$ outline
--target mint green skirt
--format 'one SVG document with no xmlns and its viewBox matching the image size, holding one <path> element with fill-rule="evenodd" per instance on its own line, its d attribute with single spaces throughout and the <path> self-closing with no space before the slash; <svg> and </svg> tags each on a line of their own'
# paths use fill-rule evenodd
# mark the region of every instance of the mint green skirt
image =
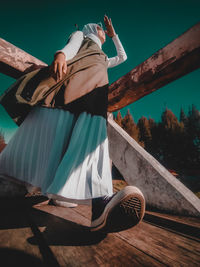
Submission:
<svg viewBox="0 0 200 267">
<path fill-rule="evenodd" d="M 107 195 L 111 196 L 113 193 L 112 179 L 108 143 L 106 119 L 103 116 L 93 115 L 84 111 L 78 115 L 66 110 L 55 108 L 55 109 L 39 106 L 34 106 L 31 111 L 12 137 L 9 142 L 0 155 L 0 174 L 10 176 L 27 185 L 35 187 L 39 187 L 42 193 L 50 198 L 82 204 L 91 205 L 91 199 Z"/>
</svg>

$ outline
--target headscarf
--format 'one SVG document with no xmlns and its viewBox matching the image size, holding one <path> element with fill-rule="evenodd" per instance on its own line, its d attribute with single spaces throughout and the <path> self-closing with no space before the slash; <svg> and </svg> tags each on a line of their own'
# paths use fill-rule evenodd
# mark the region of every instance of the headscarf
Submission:
<svg viewBox="0 0 200 267">
<path fill-rule="evenodd" d="M 101 49 L 102 45 L 102 44 L 98 36 L 97 26 L 100 26 L 104 31 L 103 26 L 101 22 L 98 23 L 91 23 L 85 24 L 82 30 L 83 33 L 85 37 L 88 37 L 95 41 L 100 47 Z"/>
</svg>

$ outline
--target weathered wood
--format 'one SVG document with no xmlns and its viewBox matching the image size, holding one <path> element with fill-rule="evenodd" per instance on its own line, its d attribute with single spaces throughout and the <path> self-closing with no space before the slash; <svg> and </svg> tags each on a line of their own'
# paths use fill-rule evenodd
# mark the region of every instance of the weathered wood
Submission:
<svg viewBox="0 0 200 267">
<path fill-rule="evenodd" d="M 108 247 L 111 254 L 109 260 L 112 265 L 113 244 L 118 244 L 124 245 L 127 249 L 126 243 L 148 256 L 149 258 L 144 257 L 142 262 L 139 260 L 136 264 L 144 264 L 144 266 L 156 266 L 156 264 L 172 266 L 185 265 L 190 264 L 190 266 L 197 266 L 200 255 L 199 242 L 183 236 L 177 233 L 172 232 L 144 222 L 128 230 L 115 233 L 110 233 L 101 242 L 104 246 L 106 241 L 112 244 L 106 244 Z M 43 206 L 39 209 L 52 214 L 70 220 L 72 219 L 76 223 L 81 221 L 84 222 L 88 221 L 86 224 L 89 225 L 91 211 L 89 207 L 84 205 L 80 205 L 77 207 L 72 209 L 68 208 L 59 208 L 59 212 L 57 208 L 51 210 L 51 208 Z M 57 248 L 53 250 L 52 245 L 64 244 L 61 242 L 67 243 L 67 240 L 63 241 L 63 237 L 59 237 L 59 233 L 55 234 L 55 223 L 50 226 L 50 220 L 47 224 L 49 229 L 48 235 L 44 234 L 44 238 L 46 236 L 46 242 L 49 242 L 52 250 L 56 255 L 61 253 L 62 257 L 59 262 L 64 260 L 63 255 Z M 119 251 L 114 245 L 116 255 L 120 256 L 117 263 L 120 265 L 123 262 L 124 250 Z M 139 256 L 139 254 L 128 249 L 129 252 L 135 257 Z M 102 262 L 102 258 L 100 262 L 102 265 L 108 262 Z M 96 248 L 97 244 L 93 244 L 93 249 Z M 61 228 L 56 225 L 56 231 Z M 119 241 L 120 239 L 124 241 L 124 244 Z M 172 214 L 167 216 L 173 218 Z M 65 227 L 66 232 L 68 231 L 66 225 Z M 39 220 L 39 216 L 34 216 Z M 91 237 L 88 236 L 88 242 Z M 100 250 L 104 250 L 103 246 Z M 76 224 L 74 227 L 78 227 Z M 72 238 L 71 234 L 69 238 Z M 154 263 L 153 259 L 156 260 Z M 52 232 L 50 233 L 50 228 Z M 81 235 L 79 241 L 81 240 Z M 100 248 L 98 244 L 98 248 Z"/>
<path fill-rule="evenodd" d="M 116 233 L 116 235 L 120 237 L 131 245 L 136 247 L 144 252 L 160 261 L 168 266 L 198 266 L 200 257 L 200 249 L 199 242 L 187 238 L 180 235 L 152 225 L 145 223 L 141 223 L 135 227 L 122 232 Z"/>
<path fill-rule="evenodd" d="M 95 232 L 90 232 L 88 227 L 90 223 L 91 211 L 91 207 L 84 205 L 79 205 L 75 208 L 65 208 L 52 206 L 48 205 L 48 200 L 39 196 L 35 198 L 13 198 L 13 201 L 5 202 L 1 199 L 0 209 L 1 213 L 0 230 L 0 250 L 1 260 L 11 256 L 19 263 L 24 262 L 28 259 L 31 260 L 29 266 L 115 266 L 198 266 L 200 251 L 199 242 L 153 225 L 143 222 L 136 226 L 130 229 L 116 233 L 111 233 L 107 234 Z"/>
<path fill-rule="evenodd" d="M 170 220 L 178 222 L 189 226 L 195 227 L 199 229 L 199 234 L 200 232 L 200 219 L 196 217 L 192 217 L 184 216 L 173 215 L 173 216 L 168 214 L 150 211 L 145 212 L 150 215 L 151 215 L 162 218 L 168 220 Z M 199 237 L 200 239 L 200 236 Z"/>
<path fill-rule="evenodd" d="M 199 22 L 169 44 L 155 53 L 148 59 L 139 65 L 110 85 L 108 99 L 109 100 L 108 107 L 108 111 L 111 112 L 118 110 L 132 103 L 180 77 L 200 67 L 200 24 Z M 47 64 L 30 55 L 24 51 L 18 48 L 5 40 L 0 38 L 0 72 L 5 74 L 14 78 L 18 78 L 26 72 L 42 67 L 47 66 Z"/>
<path fill-rule="evenodd" d="M 4 74 L 12 77 L 16 79 L 23 75 L 26 72 L 42 67 L 47 66 L 47 64 L 29 54 L 21 49 L 1 38 L 0 39 L 0 72 Z"/>
<path fill-rule="evenodd" d="M 21 202 L 18 202 L 16 198 L 9 202 L 8 199 L 2 198 L 1 197 L 0 202 L 1 202 L 0 207 L 1 218 L 0 223 L 0 252 L 1 266 L 16 266 L 16 262 L 18 266 L 43 266 L 42 261 L 42 256 L 40 253 L 38 246 L 33 246 L 27 241 L 33 234 L 30 227 L 26 214 L 21 206 Z M 18 203 L 18 206 L 15 204 Z"/>
<path fill-rule="evenodd" d="M 200 67 L 200 23 L 196 24 L 166 46 L 155 53 L 148 59 L 139 65 L 110 85 L 109 90 L 109 106 L 108 111 L 112 112 L 120 109 L 134 102 L 148 94 L 149 94 L 182 76 Z"/>
<path fill-rule="evenodd" d="M 170 266 L 177 266 L 182 263 L 183 266 L 189 264 L 190 266 L 194 266 L 198 265 L 198 260 L 200 256 L 200 251 L 199 242 L 185 237 L 177 233 L 172 232 L 147 223 L 142 222 L 137 226 L 127 230 L 115 233 L 115 235 L 136 248 L 161 262 L 163 264 Z M 83 216 L 87 217 L 89 213 L 87 207 L 83 205 L 73 209 Z M 168 218 L 173 218 L 174 216 L 168 214 Z"/>
<path fill-rule="evenodd" d="M 133 246 L 131 246 L 122 239 L 117 237 L 116 234 L 107 234 L 90 232 L 88 226 L 82 226 L 82 223 L 89 226 L 90 222 L 91 210 L 89 206 L 80 205 L 76 208 L 63 208 L 43 205 L 39 207 L 36 204 L 34 212 L 32 210 L 32 218 L 38 226 L 42 223 L 46 223 L 46 229 L 42 233 L 45 242 L 50 248 L 56 257 L 61 267 L 62 266 L 125 266 L 129 264 L 136 266 L 164 266 L 158 261 L 147 254 L 142 252 Z M 84 213 L 85 214 L 81 214 L 80 210 Z"/>
</svg>

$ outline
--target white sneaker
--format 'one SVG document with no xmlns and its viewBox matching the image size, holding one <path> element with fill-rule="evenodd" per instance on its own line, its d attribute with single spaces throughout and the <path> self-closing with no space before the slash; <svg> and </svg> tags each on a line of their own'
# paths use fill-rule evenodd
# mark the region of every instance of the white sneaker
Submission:
<svg viewBox="0 0 200 267">
<path fill-rule="evenodd" d="M 132 227 L 139 223 L 143 219 L 145 211 L 145 200 L 143 195 L 141 191 L 137 187 L 131 186 L 127 186 L 120 191 L 115 193 L 110 197 L 108 196 L 92 202 L 92 208 L 91 231 L 96 231 L 102 229 L 107 232 L 112 232 L 121 231 Z"/>
<path fill-rule="evenodd" d="M 51 201 L 54 205 L 62 207 L 66 207 L 71 208 L 79 206 L 77 205 L 79 204 L 69 202 L 61 201 L 55 199 L 51 199 Z"/>
</svg>

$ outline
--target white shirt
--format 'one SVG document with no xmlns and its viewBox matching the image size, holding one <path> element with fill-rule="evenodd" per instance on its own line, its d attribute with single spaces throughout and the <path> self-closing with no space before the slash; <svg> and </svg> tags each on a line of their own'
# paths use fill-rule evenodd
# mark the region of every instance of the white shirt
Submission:
<svg viewBox="0 0 200 267">
<path fill-rule="evenodd" d="M 73 58 L 77 53 L 80 47 L 84 37 L 84 35 L 82 31 L 77 31 L 73 33 L 72 33 L 68 40 L 70 40 L 68 42 L 63 49 L 59 50 L 58 49 L 55 53 L 59 52 L 63 52 L 65 54 L 66 58 L 66 60 L 69 60 Z M 116 35 L 112 37 L 117 53 L 117 56 L 109 58 L 107 56 L 108 64 L 108 68 L 111 68 L 116 66 L 124 62 L 127 58 L 126 52 L 125 51 L 119 39 L 118 34 L 116 34 Z M 100 40 L 97 36 L 93 35 L 91 36 L 87 36 L 90 38 L 98 44 L 100 48 L 102 48 L 102 44 Z"/>
</svg>

